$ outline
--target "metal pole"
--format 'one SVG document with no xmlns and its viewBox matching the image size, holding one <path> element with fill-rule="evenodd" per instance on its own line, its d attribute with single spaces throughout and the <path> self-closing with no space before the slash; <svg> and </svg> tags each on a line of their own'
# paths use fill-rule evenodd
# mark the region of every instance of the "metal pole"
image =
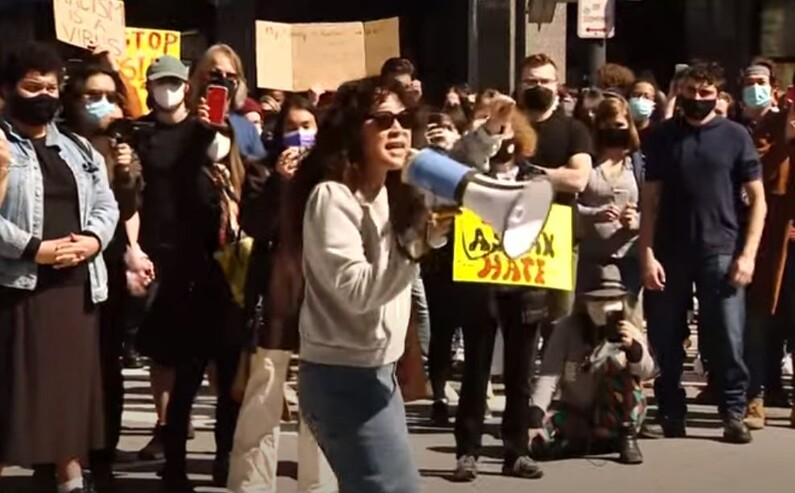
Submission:
<svg viewBox="0 0 795 493">
<path fill-rule="evenodd" d="M 521 87 L 521 70 L 524 59 L 527 55 L 527 26 L 528 22 L 527 11 L 527 0 L 515 0 L 515 16 L 514 20 L 515 26 L 515 43 L 514 54 L 515 60 L 514 67 L 514 71 L 512 79 L 512 92 Z"/>
<path fill-rule="evenodd" d="M 468 82 L 471 88 L 479 88 L 479 83 L 478 41 L 478 16 L 477 12 L 478 6 L 478 0 L 468 0 L 468 63 Z"/>
<path fill-rule="evenodd" d="M 602 39 L 589 41 L 589 67 L 590 85 L 595 85 L 597 70 L 606 63 L 607 58 L 606 47 L 606 40 Z"/>
</svg>

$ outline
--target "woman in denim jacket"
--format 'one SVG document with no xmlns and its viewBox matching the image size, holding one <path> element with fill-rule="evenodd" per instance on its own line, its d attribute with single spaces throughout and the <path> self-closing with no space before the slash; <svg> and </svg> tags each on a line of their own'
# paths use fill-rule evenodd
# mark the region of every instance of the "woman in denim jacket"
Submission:
<svg viewBox="0 0 795 493">
<path fill-rule="evenodd" d="M 55 463 L 60 492 L 84 493 L 80 461 L 92 450 L 104 446 L 102 396 L 99 359 L 97 305 L 107 298 L 107 273 L 101 252 L 112 239 L 120 212 L 110 187 L 103 158 L 86 140 L 59 129 L 53 122 L 60 106 L 59 93 L 63 65 L 57 54 L 48 47 L 33 44 L 9 58 L 0 78 L 0 89 L 7 104 L 0 126 L 8 141 L 10 158 L 6 196 L 0 208 L 0 463 L 24 465 Z"/>
</svg>

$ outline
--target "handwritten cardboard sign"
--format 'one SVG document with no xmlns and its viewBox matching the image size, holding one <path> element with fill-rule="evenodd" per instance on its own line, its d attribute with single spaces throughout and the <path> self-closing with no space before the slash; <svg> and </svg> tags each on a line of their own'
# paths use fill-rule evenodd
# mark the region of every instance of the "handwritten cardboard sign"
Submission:
<svg viewBox="0 0 795 493">
<path fill-rule="evenodd" d="M 126 54 L 119 61 L 121 72 L 125 77 L 135 88 L 144 110 L 149 110 L 145 103 L 147 98 L 146 83 L 146 71 L 154 60 L 160 56 L 167 54 L 180 59 L 181 43 L 181 32 L 127 27 L 125 31 L 126 35 Z"/>
<path fill-rule="evenodd" d="M 108 49 L 116 57 L 122 57 L 125 52 L 125 10 L 123 1 L 119 0 L 53 0 L 54 15 L 57 39 L 66 43 L 85 48 L 92 45 Z"/>
<path fill-rule="evenodd" d="M 257 50 L 257 87 L 295 91 L 302 91 L 318 86 L 328 90 L 335 90 L 344 82 L 378 74 L 384 61 L 391 57 L 399 56 L 399 19 L 394 18 L 368 22 L 287 24 L 264 21 L 256 21 Z"/>
<path fill-rule="evenodd" d="M 492 229 L 479 216 L 467 210 L 456 219 L 455 234 L 453 276 L 455 281 L 522 286 L 530 286 L 569 291 L 573 290 L 573 244 L 572 209 L 567 206 L 554 204 L 535 247 L 522 257 L 512 260 L 502 252 L 499 239 Z"/>
</svg>

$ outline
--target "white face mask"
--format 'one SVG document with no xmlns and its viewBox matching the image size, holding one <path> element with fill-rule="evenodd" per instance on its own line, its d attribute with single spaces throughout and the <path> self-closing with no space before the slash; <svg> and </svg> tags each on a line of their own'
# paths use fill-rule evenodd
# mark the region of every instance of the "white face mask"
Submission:
<svg viewBox="0 0 795 493">
<path fill-rule="evenodd" d="M 586 310 L 589 317 L 594 324 L 599 327 L 607 325 L 607 313 L 619 311 L 623 313 L 624 307 L 623 301 L 619 300 L 615 300 L 599 301 L 595 300 L 593 301 L 586 301 Z"/>
<path fill-rule="evenodd" d="M 215 163 L 223 161 L 229 154 L 231 150 L 231 138 L 220 133 L 216 133 L 215 138 L 209 146 L 207 150 L 207 155 L 210 160 Z"/>
<path fill-rule="evenodd" d="M 153 87 L 153 97 L 158 106 L 166 110 L 173 110 L 183 103 L 185 98 L 184 85 L 180 83 L 181 84 L 164 84 Z"/>
</svg>

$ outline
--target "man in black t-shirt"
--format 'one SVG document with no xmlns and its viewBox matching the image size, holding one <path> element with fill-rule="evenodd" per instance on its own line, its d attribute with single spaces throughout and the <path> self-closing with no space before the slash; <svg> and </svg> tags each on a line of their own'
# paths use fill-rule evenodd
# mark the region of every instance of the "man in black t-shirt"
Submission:
<svg viewBox="0 0 795 493">
<path fill-rule="evenodd" d="M 583 123 L 566 115 L 564 109 L 559 106 L 558 88 L 559 84 L 557 65 L 547 54 L 536 54 L 527 58 L 523 64 L 521 77 L 522 81 L 518 102 L 537 134 L 537 148 L 531 160 L 533 165 L 540 167 L 549 178 L 557 194 L 556 202 L 574 207 L 576 195 L 586 187 L 592 167 L 592 145 L 590 133 Z M 546 340 L 554 323 L 570 314 L 574 299 L 573 292 L 546 290 L 528 290 L 525 310 L 532 310 L 539 302 L 546 303 L 548 322 L 543 326 Z M 576 271 L 577 257 L 575 248 L 572 270 Z"/>
<path fill-rule="evenodd" d="M 531 163 L 544 168 L 558 195 L 558 203 L 574 204 L 574 196 L 586 187 L 592 166 L 592 145 L 589 131 L 584 124 L 566 115 L 564 109 L 559 107 L 558 88 L 559 83 L 556 64 L 547 54 L 536 54 L 527 58 L 523 64 L 521 90 L 519 101 L 520 108 L 524 111 L 537 134 L 537 148 Z"/>
<path fill-rule="evenodd" d="M 714 114 L 721 81 L 720 67 L 705 64 L 693 66 L 685 77 L 679 101 L 683 116 L 661 123 L 648 138 L 645 181 L 642 192 L 640 243 L 642 269 L 644 278 L 649 338 L 662 372 L 654 384 L 659 407 L 658 416 L 666 437 L 685 436 L 686 399 L 680 383 L 684 356 L 682 341 L 687 329 L 687 312 L 694 282 L 699 300 L 701 337 L 705 338 L 706 355 L 720 393 L 719 410 L 724 423 L 724 440 L 734 443 L 749 443 L 752 437 L 744 422 L 749 373 L 743 360 L 745 321 L 745 288 L 751 281 L 766 211 L 759 158 L 746 128 Z"/>
</svg>

